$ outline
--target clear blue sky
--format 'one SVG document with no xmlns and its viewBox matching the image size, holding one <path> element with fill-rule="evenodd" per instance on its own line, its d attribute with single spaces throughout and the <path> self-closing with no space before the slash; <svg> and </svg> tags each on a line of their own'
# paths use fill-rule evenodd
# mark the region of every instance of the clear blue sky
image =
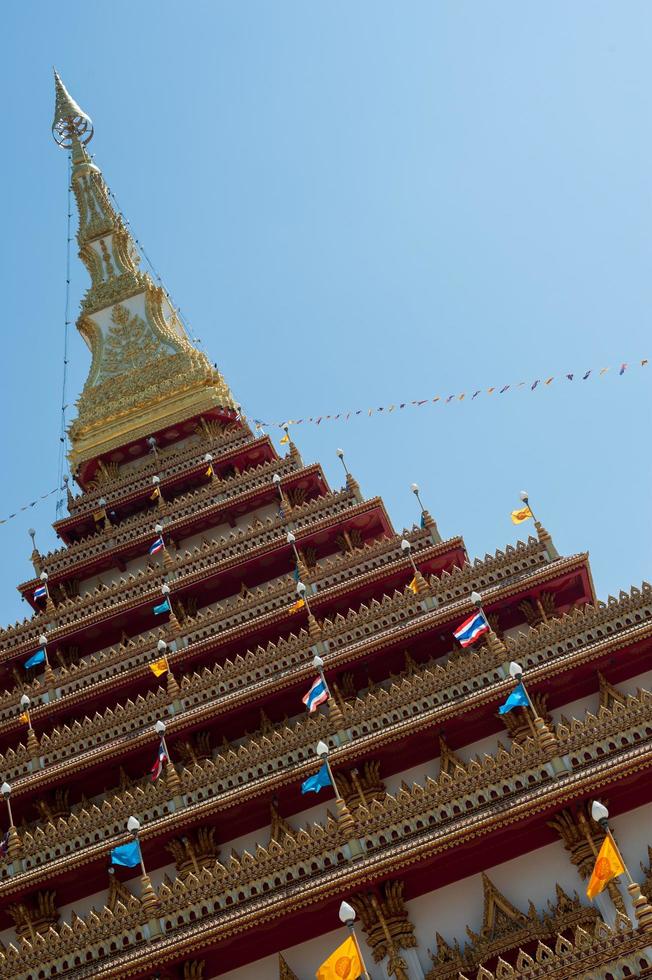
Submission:
<svg viewBox="0 0 652 980">
<path fill-rule="evenodd" d="M 649 2 L 467 2 L 218 2 L 65 2 L 7 3 L 3 9 L 3 147 L 1 155 L 4 372 L 0 400 L 5 422 L 0 517 L 56 484 L 64 309 L 67 159 L 49 137 L 53 106 L 52 63 L 96 125 L 92 151 L 173 296 L 251 416 L 285 418 L 380 405 L 612 365 L 605 379 L 521 392 L 294 430 L 305 460 L 320 459 L 334 485 L 342 481 L 334 449 L 341 445 L 366 495 L 382 494 L 398 528 L 417 517 L 409 485 L 416 480 L 444 535 L 463 532 L 470 554 L 479 556 L 518 538 L 508 516 L 525 486 L 562 553 L 590 549 L 597 588 L 602 597 L 652 575 L 650 368 L 616 376 L 619 363 L 652 355 L 649 324 L 652 305 L 652 9 Z M 13 585 L 30 574 L 28 528 L 33 522 L 43 551 L 51 544 L 52 499 L 0 528 L 0 622 L 12 620 L 23 610 Z M 86 375 L 90 357 L 72 328 L 69 400 L 72 404 Z M 88 279 L 73 250 L 72 317 Z"/>
</svg>

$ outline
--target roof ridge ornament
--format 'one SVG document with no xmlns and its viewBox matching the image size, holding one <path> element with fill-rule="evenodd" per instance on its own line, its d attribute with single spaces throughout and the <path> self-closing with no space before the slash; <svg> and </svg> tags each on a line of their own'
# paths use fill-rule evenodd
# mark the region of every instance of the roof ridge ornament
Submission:
<svg viewBox="0 0 652 980">
<path fill-rule="evenodd" d="M 53 68 L 55 85 L 55 111 L 52 126 L 52 134 L 56 143 L 64 149 L 70 149 L 76 141 L 85 146 L 93 138 L 94 130 L 92 120 L 78 105 L 72 98 L 65 87 L 57 71 Z"/>
</svg>

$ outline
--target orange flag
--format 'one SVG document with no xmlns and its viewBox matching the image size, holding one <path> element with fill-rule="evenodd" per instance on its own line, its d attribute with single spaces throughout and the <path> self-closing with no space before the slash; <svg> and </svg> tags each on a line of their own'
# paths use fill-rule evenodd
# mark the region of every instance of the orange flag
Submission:
<svg viewBox="0 0 652 980">
<path fill-rule="evenodd" d="M 167 672 L 169 668 L 167 658 L 163 657 L 155 661 L 150 662 L 148 665 L 150 669 L 154 674 L 158 677 Z"/>
<path fill-rule="evenodd" d="M 621 858 L 608 835 L 606 836 L 597 857 L 596 862 L 586 892 L 587 896 L 592 899 L 604 889 L 609 881 L 623 873 L 625 869 Z"/>
<path fill-rule="evenodd" d="M 319 968 L 316 974 L 317 980 L 358 980 L 362 972 L 362 963 L 354 939 L 349 936 Z"/>
</svg>

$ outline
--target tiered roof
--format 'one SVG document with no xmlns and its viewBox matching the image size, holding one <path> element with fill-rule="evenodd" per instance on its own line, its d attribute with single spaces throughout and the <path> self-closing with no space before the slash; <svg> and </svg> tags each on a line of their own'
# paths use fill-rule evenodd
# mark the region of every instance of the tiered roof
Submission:
<svg viewBox="0 0 652 980">
<path fill-rule="evenodd" d="M 10 783 L 16 833 L 0 866 L 0 916 L 15 938 L 0 946 L 0 977 L 150 977 L 153 964 L 167 977 L 200 980 L 287 947 L 289 940 L 320 935 L 341 897 L 351 896 L 377 963 L 387 957 L 396 978 L 408 976 L 402 952 L 418 945 L 404 903 L 437 887 L 485 869 L 488 842 L 493 862 L 525 853 L 566 832 L 568 849 L 589 846 L 572 838 L 573 810 L 597 792 L 616 789 L 621 811 L 648 799 L 652 761 L 652 697 L 644 688 L 627 697 L 617 684 L 638 675 L 652 648 L 652 588 L 645 584 L 604 603 L 596 601 L 586 554 L 560 556 L 540 523 L 535 538 L 470 562 L 461 537 L 443 538 L 426 510 L 420 525 L 397 534 L 380 498 L 366 499 L 350 473 L 342 490 L 331 490 L 319 465 L 304 464 L 293 442 L 281 459 L 268 436 L 252 433 L 222 377 L 193 347 L 164 292 L 139 271 L 135 246 L 85 145 L 93 126 L 57 78 L 56 135 L 72 151 L 73 183 L 80 211 L 79 249 L 92 277 L 78 325 L 94 358 L 73 428 L 71 463 L 80 494 L 68 493 L 69 516 L 54 525 L 64 545 L 49 554 L 32 553 L 35 576 L 18 587 L 35 608 L 30 619 L 0 631 L 0 770 Z M 593 910 L 561 890 L 545 912 L 521 911 L 484 878 L 485 920 L 465 948 L 438 935 L 428 979 L 570 977 L 594 965 L 643 955 L 644 939 L 621 915 L 609 932 Z M 342 797 L 323 816 L 306 822 L 300 783 L 317 769 L 316 743 L 324 740 Z M 146 870 L 163 874 L 158 887 L 106 876 L 109 850 L 130 840 L 125 823 L 136 814 Z M 502 721 L 496 710 L 514 685 L 506 669 L 510 659 L 521 663 L 542 717 L 534 728 L 522 708 Z M 453 644 L 452 629 L 475 609 L 479 592 L 491 628 L 485 640 L 465 652 Z M 314 677 L 314 654 L 321 656 L 331 689 L 327 707 L 314 714 L 301 713 L 301 697 Z M 171 761 L 154 783 L 146 773 L 159 740 L 154 725 L 164 719 Z M 50 671 L 33 678 L 20 664 L 46 636 Z M 568 701 L 591 695 L 596 702 L 577 719 L 559 712 Z M 496 746 L 465 761 L 464 747 L 489 735 Z M 170 669 L 157 682 L 150 669 L 163 645 Z M 307 606 L 294 611 L 297 574 L 307 584 Z M 26 693 L 31 700 L 29 738 L 17 706 Z M 164 590 L 170 590 L 171 616 L 153 617 Z M 162 525 L 165 549 L 148 557 L 157 523 Z M 235 848 L 227 842 L 254 833 L 256 845 Z M 47 605 L 33 597 L 46 574 Z M 401 774 L 416 766 L 423 776 L 406 780 Z M 282 958 L 280 977 L 295 976 Z"/>
</svg>

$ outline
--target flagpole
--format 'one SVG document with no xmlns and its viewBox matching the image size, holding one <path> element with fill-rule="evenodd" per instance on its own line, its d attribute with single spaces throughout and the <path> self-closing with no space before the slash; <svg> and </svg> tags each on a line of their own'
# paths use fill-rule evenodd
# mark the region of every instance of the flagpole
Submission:
<svg viewBox="0 0 652 980">
<path fill-rule="evenodd" d="M 535 720 L 540 718 L 535 706 L 530 696 L 523 678 L 523 669 L 521 665 L 515 662 L 511 662 L 509 666 L 509 673 L 521 686 L 527 698 L 528 704 L 532 711 Z"/>
<path fill-rule="evenodd" d="M 627 888 L 631 898 L 638 926 L 643 933 L 652 933 L 652 909 L 646 896 L 642 894 L 640 886 L 633 879 L 626 863 L 614 839 L 608 822 L 609 812 L 605 806 L 597 801 L 593 801 L 591 808 L 591 815 L 593 819 L 605 832 L 624 869 L 629 882 Z"/>
<path fill-rule="evenodd" d="M 13 864 L 18 858 L 22 847 L 22 843 L 14 823 L 10 798 L 11 792 L 11 785 L 5 781 L 0 787 L 0 792 L 7 803 L 9 824 L 7 835 L 7 855 Z"/>
<path fill-rule="evenodd" d="M 353 856 L 360 856 L 362 852 L 359 841 L 355 837 L 355 822 L 344 799 L 341 795 L 336 782 L 330 765 L 329 756 L 329 746 L 323 741 L 318 741 L 316 748 L 316 752 L 318 756 L 326 766 L 330 781 L 334 791 L 338 812 L 338 825 L 347 836 L 347 840 Z"/>
<path fill-rule="evenodd" d="M 27 694 L 22 694 L 20 701 L 20 706 L 23 712 L 27 717 L 28 730 L 27 735 L 27 746 L 31 761 L 30 768 L 33 762 L 37 762 L 40 769 L 40 750 L 38 740 L 32 725 L 30 712 L 31 700 Z"/>
<path fill-rule="evenodd" d="M 550 755 L 550 762 L 554 777 L 559 778 L 561 774 L 566 773 L 566 767 L 559 755 L 559 744 L 556 736 L 536 710 L 523 679 L 523 667 L 516 662 L 510 662 L 509 667 L 509 673 L 521 686 L 533 715 L 534 721 L 527 715 L 535 739 Z"/>
<path fill-rule="evenodd" d="M 183 806 L 182 791 L 182 786 L 177 772 L 171 759 L 165 736 L 166 726 L 162 720 L 158 720 L 155 725 L 155 730 L 159 737 L 164 750 L 166 759 L 164 776 L 168 791 L 172 795 L 176 807 L 177 801 L 179 806 Z"/>
<path fill-rule="evenodd" d="M 141 847 L 139 839 L 139 832 L 141 828 L 140 821 L 133 815 L 128 818 L 127 825 L 127 829 L 132 835 L 138 846 L 138 851 L 141 870 L 141 902 L 143 907 L 149 916 L 151 916 L 153 921 L 150 925 L 154 925 L 153 931 L 160 931 L 160 925 L 155 917 L 158 904 L 158 900 L 153 888 L 145 866 Z"/>
<path fill-rule="evenodd" d="M 521 490 L 519 496 L 522 501 L 529 510 L 533 520 L 536 524 L 537 520 L 536 516 L 535 516 L 529 501 L 529 493 L 525 490 Z"/>
<path fill-rule="evenodd" d="M 405 537 L 401 541 L 401 550 L 404 555 L 407 555 L 413 570 L 413 579 L 415 594 L 425 595 L 429 595 L 429 591 L 428 584 L 416 564 L 412 555 L 412 545 Z M 426 605 L 428 600 L 426 598 Z"/>
<path fill-rule="evenodd" d="M 355 946 L 363 972 L 361 976 L 360 980 L 370 980 L 370 979 L 355 929 L 354 924 L 356 916 L 355 910 L 348 903 L 343 901 L 340 906 L 339 913 L 339 917 L 341 922 L 346 925 Z"/>
<path fill-rule="evenodd" d="M 44 653 L 44 662 L 45 666 L 44 671 L 44 677 L 48 691 L 53 691 L 55 684 L 55 679 L 53 671 L 49 661 L 47 646 L 47 637 L 44 633 L 39 636 L 39 643 L 43 649 Z"/>
</svg>

